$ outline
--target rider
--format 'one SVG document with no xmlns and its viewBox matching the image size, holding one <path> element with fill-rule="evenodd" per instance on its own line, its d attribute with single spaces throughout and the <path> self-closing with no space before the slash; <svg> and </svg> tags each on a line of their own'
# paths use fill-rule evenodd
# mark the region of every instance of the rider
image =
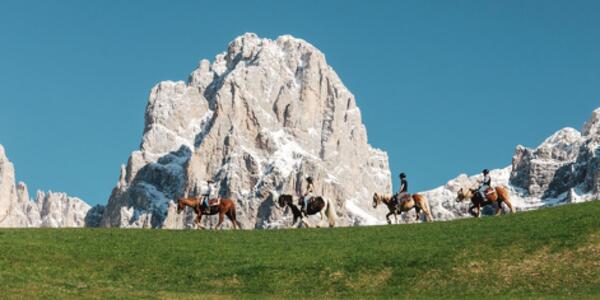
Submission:
<svg viewBox="0 0 600 300">
<path fill-rule="evenodd" d="M 213 195 L 214 187 L 214 181 L 209 179 L 208 181 L 207 179 L 207 187 L 204 194 L 202 195 L 203 201 L 202 200 L 202 205 L 204 205 L 204 213 L 206 214 L 210 213 L 209 200 L 209 198 Z"/>
<path fill-rule="evenodd" d="M 312 198 L 314 190 L 313 182 L 313 178 L 311 176 L 307 176 L 309 177 L 306 177 L 307 185 L 305 192 L 303 195 L 303 206 L 302 210 L 305 215 L 307 215 L 307 208 L 309 200 Z"/>
<path fill-rule="evenodd" d="M 401 204 L 408 196 L 409 195 L 407 191 L 408 189 L 408 183 L 406 179 L 406 174 L 402 172 L 402 173 L 399 174 L 400 180 L 400 187 L 397 197 L 398 204 Z"/>
<path fill-rule="evenodd" d="M 485 201 L 486 199 L 485 193 L 491 186 L 491 176 L 489 175 L 489 171 L 488 169 L 484 169 L 482 172 L 484 177 L 478 190 L 480 197 L 481 195 L 482 201 Z"/>
</svg>

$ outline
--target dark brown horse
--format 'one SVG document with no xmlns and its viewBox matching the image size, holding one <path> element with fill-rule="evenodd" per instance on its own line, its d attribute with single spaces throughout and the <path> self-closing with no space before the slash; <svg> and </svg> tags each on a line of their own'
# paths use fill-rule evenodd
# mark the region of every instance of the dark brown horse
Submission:
<svg viewBox="0 0 600 300">
<path fill-rule="evenodd" d="M 335 210 L 334 206 L 330 201 L 326 200 L 319 196 L 312 199 L 307 206 L 307 215 L 314 215 L 319 213 L 322 221 L 324 218 L 324 213 L 328 219 L 329 227 L 335 227 Z M 290 207 L 293 215 L 293 224 L 297 223 L 299 218 L 306 227 L 310 227 L 309 223 L 304 219 L 301 211 L 293 202 L 293 196 L 288 194 L 283 194 L 278 199 L 278 203 L 281 208 L 286 206 Z"/>
<path fill-rule="evenodd" d="M 204 229 L 204 228 L 201 224 L 202 214 L 211 215 L 219 214 L 219 219 L 218 223 L 215 227 L 215 229 L 220 229 L 220 227 L 223 223 L 225 215 L 232 223 L 234 229 L 241 229 L 241 224 L 237 221 L 236 216 L 236 211 L 235 202 L 230 199 L 214 199 L 210 201 L 212 202 L 216 200 L 219 203 L 215 205 L 209 205 L 209 212 L 205 214 L 204 208 L 200 199 L 194 198 L 180 198 L 177 202 L 177 214 L 181 213 L 185 208 L 187 206 L 193 208 L 196 214 L 195 223 L 199 228 Z"/>
<path fill-rule="evenodd" d="M 466 199 L 470 199 L 472 203 L 471 207 L 469 209 L 469 213 L 475 217 L 479 217 L 480 213 L 481 207 L 491 204 L 497 203 L 495 215 L 499 215 L 502 209 L 502 203 L 505 203 L 513 214 L 515 211 L 511 203 L 509 198 L 509 194 L 506 188 L 499 186 L 495 188 L 496 189 L 491 188 L 486 191 L 485 199 L 482 198 L 477 189 L 470 189 L 462 188 L 457 192 L 457 196 L 456 201 L 460 202 Z M 475 207 L 478 211 L 474 212 Z"/>
</svg>

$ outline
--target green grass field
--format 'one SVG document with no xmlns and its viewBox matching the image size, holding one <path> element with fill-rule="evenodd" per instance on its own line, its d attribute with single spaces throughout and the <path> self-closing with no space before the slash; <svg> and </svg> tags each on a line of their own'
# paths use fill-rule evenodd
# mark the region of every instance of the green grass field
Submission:
<svg viewBox="0 0 600 300">
<path fill-rule="evenodd" d="M 201 298 L 227 299 L 232 298 L 393 298 L 397 299 L 432 298 L 481 298 L 600 299 L 600 200 L 589 203 L 572 205 L 504 216 L 422 224 L 350 228 L 259 231 L 184 231 L 105 229 L 0 229 L 0 298 L 97 298 L 178 298 L 182 299 Z"/>
</svg>

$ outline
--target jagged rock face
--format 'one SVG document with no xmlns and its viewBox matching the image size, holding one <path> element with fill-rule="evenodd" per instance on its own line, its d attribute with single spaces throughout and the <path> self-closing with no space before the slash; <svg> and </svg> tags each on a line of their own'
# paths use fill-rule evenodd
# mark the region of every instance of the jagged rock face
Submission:
<svg viewBox="0 0 600 300">
<path fill-rule="evenodd" d="M 253 34 L 245 34 L 231 42 L 226 53 L 218 55 L 213 63 L 202 60 L 187 82 L 162 82 L 152 89 L 145 117 L 145 129 L 140 150 L 132 154 L 110 199 L 101 222 L 102 226 L 185 228 L 191 221 L 191 214 L 176 216 L 173 200 L 183 195 L 197 196 L 205 186 L 205 180 L 212 179 L 217 182 L 220 196 L 236 199 L 238 206 L 238 217 L 245 228 L 266 228 L 282 226 L 283 211 L 275 207 L 274 199 L 281 193 L 297 194 L 302 190 L 304 176 L 311 175 L 316 181 L 316 193 L 334 201 L 338 205 L 339 225 L 362 224 L 372 221 L 366 212 L 373 192 L 391 192 L 391 178 L 386 153 L 372 148 L 367 141 L 367 134 L 354 98 L 328 64 L 323 54 L 307 42 L 286 35 L 274 40 L 262 39 Z"/>
<path fill-rule="evenodd" d="M 552 184 L 555 191 L 563 192 L 569 188 L 563 177 L 570 171 L 571 166 L 576 160 L 579 154 L 580 147 L 585 140 L 577 130 L 570 128 L 566 128 L 559 131 L 547 139 L 539 146 L 535 150 L 518 145 L 513 158 L 513 170 L 511 176 L 511 182 L 516 186 L 526 189 L 530 195 L 541 197 L 550 195 L 543 195 Z"/>
<path fill-rule="evenodd" d="M 9 161 L 5 154 L 4 148 L 0 144 L 0 224 L 6 218 L 11 210 L 14 203 L 18 202 L 14 174 L 14 168 L 13 164 Z"/>
<path fill-rule="evenodd" d="M 39 210 L 40 218 L 40 224 L 35 227 L 83 227 L 86 225 L 85 220 L 87 214 L 91 207 L 86 203 L 79 199 L 74 197 L 70 197 L 64 193 L 60 193 L 50 192 L 46 193 L 38 191 L 35 202 Z"/>
<path fill-rule="evenodd" d="M 15 185 L 15 175 L 13 166 L 4 153 L 4 149 L 0 144 L 0 227 L 82 227 L 86 224 L 84 220 L 90 207 L 83 201 L 77 198 L 70 197 L 63 193 L 59 193 L 47 192 L 49 193 L 38 192 L 35 202 L 30 200 L 27 186 L 21 182 Z"/>
<path fill-rule="evenodd" d="M 511 184 L 524 189 L 532 196 L 547 198 L 565 197 L 565 193 L 586 194 L 596 194 L 600 193 L 599 170 L 600 138 L 600 109 L 597 109 L 583 127 L 582 134 L 571 128 L 562 129 L 549 138 L 536 149 L 531 149 L 520 146 L 517 149 L 513 158 L 513 169 L 510 180 Z"/>
</svg>

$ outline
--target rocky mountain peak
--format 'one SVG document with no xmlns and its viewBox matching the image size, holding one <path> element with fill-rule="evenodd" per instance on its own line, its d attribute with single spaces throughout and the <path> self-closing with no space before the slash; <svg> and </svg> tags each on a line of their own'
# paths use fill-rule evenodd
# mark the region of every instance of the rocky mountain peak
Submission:
<svg viewBox="0 0 600 300">
<path fill-rule="evenodd" d="M 242 223 L 247 227 L 262 228 L 276 226 L 282 220 L 281 211 L 274 206 L 274 197 L 281 193 L 298 194 L 302 189 L 304 176 L 310 175 L 318 181 L 317 193 L 336 201 L 343 225 L 366 221 L 361 217 L 373 192 L 390 192 L 391 180 L 386 153 L 370 147 L 354 97 L 327 63 L 323 54 L 307 42 L 290 36 L 282 36 L 275 40 L 261 38 L 249 32 L 235 39 L 229 44 L 226 52 L 216 56 L 213 62 L 202 60 L 186 82 L 162 82 L 152 89 L 146 111 L 146 126 L 140 150 L 133 153 L 126 168 L 125 184 L 119 184 L 112 195 L 102 220 L 103 226 L 164 227 L 176 228 L 185 227 L 188 217 L 173 216 L 172 206 L 173 200 L 182 195 L 197 195 L 206 184 L 207 179 L 214 179 L 219 187 L 219 194 L 236 199 L 241 207 L 240 211 Z"/>
<path fill-rule="evenodd" d="M 8 159 L 2 145 L 0 145 L 0 227 L 83 227 L 85 223 L 84 219 L 90 207 L 83 200 L 68 196 L 64 193 L 47 193 L 39 192 L 34 202 L 29 197 L 29 192 L 26 184 L 22 182 L 15 184 L 15 173 L 13 165 Z"/>
<path fill-rule="evenodd" d="M 600 134 L 598 130 L 600 114 L 600 109 L 596 109 L 589 120 L 583 125 L 583 134 L 572 128 L 565 128 L 557 132 L 545 140 L 541 145 L 534 149 L 518 146 L 513 159 L 513 169 L 511 173 L 510 182 L 516 187 L 525 189 L 530 196 L 545 198 L 557 198 L 565 199 L 565 193 L 572 189 L 576 193 L 595 193 L 600 185 L 597 178 L 599 173 L 592 167 L 598 164 L 597 154 L 599 150 L 597 140 Z"/>
<path fill-rule="evenodd" d="M 584 125 L 582 131 L 583 135 L 585 136 L 600 135 L 600 108 L 599 108 L 595 110 L 594 111 L 591 116 L 588 120 Z"/>
</svg>

